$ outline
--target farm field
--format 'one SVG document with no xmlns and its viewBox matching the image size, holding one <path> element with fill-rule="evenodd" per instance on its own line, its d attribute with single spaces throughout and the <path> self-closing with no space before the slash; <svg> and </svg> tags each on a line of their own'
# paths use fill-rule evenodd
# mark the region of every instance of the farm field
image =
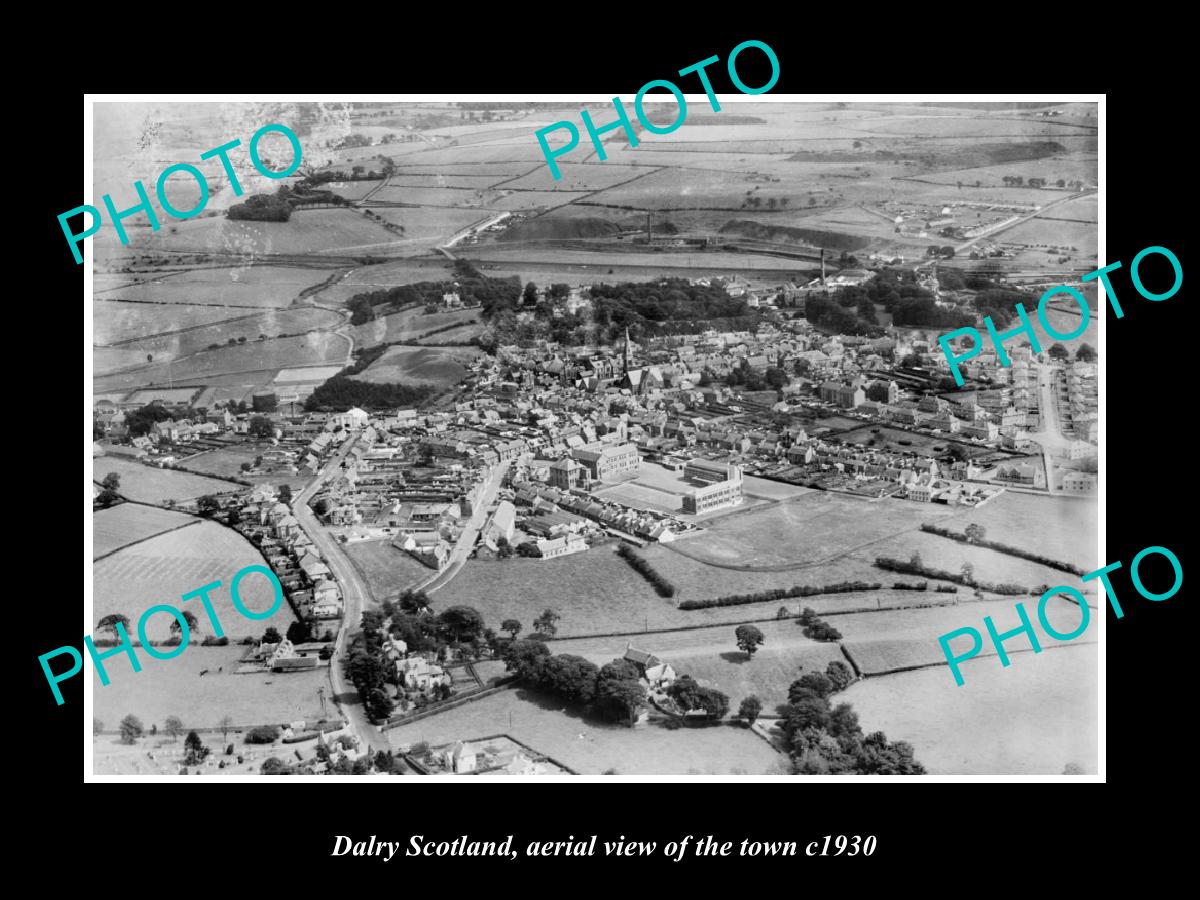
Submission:
<svg viewBox="0 0 1200 900">
<path fill-rule="evenodd" d="M 134 277 L 140 282 L 132 286 L 115 285 L 110 289 L 102 290 L 97 276 L 96 298 L 101 300 L 148 301 L 156 305 L 165 304 L 188 306 L 247 307 L 244 312 L 251 312 L 255 308 L 287 306 L 293 302 L 303 290 L 324 281 L 329 275 L 328 270 L 264 265 L 248 265 L 235 267 L 204 267 L 155 276 L 120 276 L 125 285 Z M 226 220 L 212 219 L 197 221 L 220 222 Z"/>
<path fill-rule="evenodd" d="M 1097 554 L 1098 506 L 1094 499 L 1040 496 L 1013 492 L 1006 492 L 981 508 L 971 511 L 946 526 L 961 532 L 971 523 L 982 525 L 986 530 L 988 539 L 1020 548 L 1092 570 L 1101 562 Z M 1031 523 L 1039 523 L 1031 533 Z M 1070 577 L 1060 572 L 1060 577 Z"/>
<path fill-rule="evenodd" d="M 183 513 L 131 503 L 123 503 L 116 506 L 93 513 L 93 559 L 113 552 L 124 546 L 172 529 L 191 525 L 200 521 L 194 517 Z"/>
<path fill-rule="evenodd" d="M 641 175 L 646 175 L 653 171 L 640 166 L 625 166 L 606 161 L 602 165 L 568 162 L 565 157 L 557 163 L 562 177 L 558 180 L 554 179 L 548 165 L 543 162 L 521 177 L 505 182 L 502 188 L 550 192 L 591 192 L 603 190 Z"/>
<path fill-rule="evenodd" d="M 142 338 L 123 346 L 142 352 L 151 352 L 157 357 L 164 356 L 179 357 L 203 351 L 215 344 L 227 346 L 229 339 L 256 342 L 260 335 L 274 337 L 284 334 L 294 334 L 331 329 L 343 321 L 343 317 L 330 310 L 309 307 L 298 309 L 276 310 L 261 314 L 231 317 L 225 321 L 187 331 Z M 151 324 L 163 330 L 180 327 L 173 325 L 169 319 L 164 318 Z M 128 339 L 137 335 L 126 333 L 123 338 Z M 141 327 L 148 327 L 151 323 L 146 323 Z"/>
<path fill-rule="evenodd" d="M 413 162 L 406 160 L 397 163 L 397 172 L 400 177 L 415 175 L 443 176 L 450 178 L 465 176 L 470 177 L 495 177 L 497 181 L 521 176 L 531 170 L 532 163 L 520 161 L 497 162 L 482 166 L 471 162 L 453 161 L 437 164 Z"/>
<path fill-rule="evenodd" d="M 408 203 L 424 206 L 447 207 L 479 207 L 485 205 L 495 194 L 492 190 L 462 187 L 436 187 L 394 186 L 389 182 L 388 186 L 382 187 L 370 200 L 374 202 L 387 203 Z"/>
<path fill-rule="evenodd" d="M 367 583 L 374 600 L 381 602 L 386 599 L 394 599 L 400 592 L 432 574 L 431 570 L 401 551 L 391 546 L 388 540 L 346 543 L 343 548 Z M 499 627 L 497 621 L 493 627 Z"/>
<path fill-rule="evenodd" d="M 223 217 L 202 218 L 179 222 L 173 225 L 174 231 L 142 229 L 129 229 L 130 245 L 124 252 L 173 252 L 177 251 L 226 252 L 252 255 L 322 253 L 334 254 L 371 245 L 391 243 L 395 235 L 350 209 L 318 209 L 297 211 L 288 222 L 264 222 L 229 220 Z M 119 253 L 116 237 L 110 237 L 111 251 Z M 103 255 L 98 244 L 97 257 Z M 107 229 L 99 235 L 111 235 Z"/>
<path fill-rule="evenodd" d="M 389 348 L 382 357 L 373 363 L 363 372 L 354 377 L 359 380 L 377 383 L 422 383 L 446 387 L 459 383 L 467 373 L 466 363 L 483 353 L 476 347 L 427 347 L 398 345 Z"/>
<path fill-rule="evenodd" d="M 428 314 L 419 306 L 381 317 L 352 328 L 350 332 L 357 345 L 371 346 L 376 344 L 415 339 L 428 332 L 455 323 L 468 324 L 478 319 L 482 312 L 478 309 L 466 309 Z M 447 332 L 430 336 L 437 341 L 448 341 Z"/>
<path fill-rule="evenodd" d="M 206 647 L 189 644 L 184 652 L 171 660 L 156 660 L 141 652 L 142 672 L 134 674 L 124 658 L 114 658 L 108 665 L 110 684 L 102 687 L 98 674 L 94 674 L 94 716 L 113 729 L 126 714 L 138 715 L 147 730 L 156 723 L 161 731 L 166 718 L 175 714 L 183 721 L 185 727 L 215 727 L 226 714 L 238 725 L 278 724 L 304 719 L 317 720 L 323 713 L 317 689 L 325 688 L 327 709 L 333 711 L 327 667 L 296 673 L 234 674 L 241 656 L 250 648 L 236 643 L 223 647 Z M 254 749 L 261 759 L 284 753 L 263 753 L 263 746 L 245 745 L 242 739 L 230 734 L 236 750 Z M 215 749 L 221 736 L 203 735 L 204 742 Z M 272 619 L 259 624 L 259 632 L 272 623 Z M 235 619 L 242 617 L 229 608 Z"/>
<path fill-rule="evenodd" d="M 392 175 L 388 180 L 389 188 L 434 188 L 483 189 L 512 178 L 512 174 L 433 174 L 412 174 L 402 169 L 400 174 Z"/>
<path fill-rule="evenodd" d="M 321 187 L 331 191 L 347 200 L 354 201 L 360 200 L 384 183 L 382 178 L 377 180 L 362 180 L 339 182 L 329 182 Z"/>
<path fill-rule="evenodd" d="M 456 233 L 488 217 L 486 210 L 477 208 L 428 206 L 419 208 L 407 207 L 378 207 L 372 211 L 390 223 L 403 226 L 405 230 L 403 236 L 386 231 L 397 254 L 412 254 L 439 246 Z M 418 280 L 436 280 L 431 278 Z"/>
<path fill-rule="evenodd" d="M 95 564 L 93 617 L 97 621 L 111 612 L 127 615 L 135 626 L 142 612 L 157 603 L 179 604 L 181 595 L 218 580 L 222 586 L 209 593 L 214 612 L 232 642 L 247 636 L 260 637 L 267 627 L 275 626 L 282 634 L 295 617 L 285 600 L 275 614 L 265 620 L 251 620 L 234 609 L 228 588 L 235 573 L 249 565 L 266 565 L 260 553 L 238 533 L 210 521 L 166 533 L 121 550 Z M 268 610 L 274 601 L 274 590 L 265 575 L 247 575 L 238 587 L 245 606 L 253 611 Z M 147 636 L 152 640 L 168 639 L 173 617 L 161 612 L 147 622 Z M 195 603 L 199 625 L 192 633 L 193 644 L 215 633 L 199 603 Z M 194 648 L 190 647 L 174 661 L 188 657 Z"/>
<path fill-rule="evenodd" d="M 1002 232 L 997 238 L 1007 244 L 1021 244 L 1048 245 L 1054 247 L 1074 247 L 1089 258 L 1095 257 L 1092 251 L 1095 247 L 1097 236 L 1097 224 L 1060 220 L 1058 207 L 1047 212 L 1048 218 L 1035 217 Z M 1060 253 L 1054 253 L 1053 256 L 1056 260 Z"/>
<path fill-rule="evenodd" d="M 231 318 L 253 314 L 253 309 L 243 308 L 233 310 L 220 306 L 162 305 L 138 302 L 134 303 L 106 300 L 97 296 L 93 309 L 93 342 L 100 345 L 160 332 L 220 322 Z"/>
<path fill-rule="evenodd" d="M 133 501 L 160 505 L 169 500 L 183 502 L 208 494 L 224 493 L 239 490 L 240 486 L 229 482 L 206 478 L 189 473 L 156 468 L 126 459 L 108 456 L 93 459 L 93 480 L 98 483 L 108 474 L 114 472 L 120 476 L 119 494 Z"/>
<path fill-rule="evenodd" d="M 497 195 L 488 200 L 488 208 L 498 210 L 529 210 L 541 208 L 550 209 L 569 204 L 589 196 L 586 192 L 573 193 L 564 191 L 509 190 L 507 185 L 497 189 Z"/>
<path fill-rule="evenodd" d="M 873 678 L 854 684 L 840 697 L 852 704 L 865 726 L 885 731 L 890 739 L 910 742 L 917 758 L 931 774 L 1006 775 L 1061 774 L 1068 763 L 1077 763 L 1090 775 L 1097 772 L 1097 645 L 1071 642 L 1040 654 L 1023 653 L 1013 657 L 1011 666 L 1003 669 L 996 659 L 983 657 L 963 663 L 964 686 L 957 686 L 944 666 Z"/>
<path fill-rule="evenodd" d="M 528 263 L 540 263 L 563 267 L 574 265 L 590 265 L 593 278 L 611 267 L 624 266 L 648 267 L 656 271 L 676 269 L 701 269 L 707 271 L 761 269 L 793 273 L 807 270 L 813 264 L 805 261 L 775 257 L 715 252 L 641 252 L 621 250 L 608 251 L 567 250 L 524 248 L 513 248 L 509 245 L 484 244 L 471 248 L 470 258 L 492 263 L 507 263 L 521 267 Z M 649 273 L 644 273 L 641 278 L 654 277 Z"/>
<path fill-rule="evenodd" d="M 1033 160 L 1023 160 L 991 166 L 972 167 L 967 169 L 942 171 L 922 177 L 941 184 L 954 185 L 959 181 L 973 186 L 977 180 L 990 187 L 1003 185 L 1004 176 L 1020 175 L 1027 180 L 1031 177 L 1047 178 L 1046 202 L 1050 202 L 1063 196 L 1055 184 L 1059 178 L 1067 182 L 1081 180 L 1087 185 L 1094 186 L 1097 168 L 1097 159 L 1094 152 L 1066 155 L 1059 155 Z"/>
<path fill-rule="evenodd" d="M 583 774 L 596 775 L 614 768 L 618 774 L 658 775 L 709 774 L 764 774 L 781 771 L 775 768 L 787 761 L 760 738 L 745 728 L 730 726 L 669 730 L 651 723 L 633 728 L 591 720 L 543 695 L 522 688 L 505 691 L 385 733 L 394 748 L 423 741 L 434 745 L 503 732 Z"/>
<path fill-rule="evenodd" d="M 280 368 L 294 366 L 346 365 L 349 344 L 346 339 L 331 331 L 309 333 L 298 337 L 279 338 L 223 346 L 216 350 L 202 350 L 192 355 L 174 360 L 169 377 L 176 382 L 211 385 L 216 384 L 268 384 Z M 107 391 L 166 381 L 168 377 L 166 366 L 157 362 L 127 372 L 111 373 L 94 381 L 94 390 Z"/>
</svg>

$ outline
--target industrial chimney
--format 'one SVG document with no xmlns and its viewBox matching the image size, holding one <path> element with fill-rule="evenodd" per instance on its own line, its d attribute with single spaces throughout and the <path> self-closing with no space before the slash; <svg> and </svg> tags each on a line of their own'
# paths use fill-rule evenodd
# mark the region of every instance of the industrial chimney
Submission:
<svg viewBox="0 0 1200 900">
<path fill-rule="evenodd" d="M 821 273 L 821 283 L 824 287 L 826 283 L 825 256 L 824 249 L 822 248 L 820 253 Z"/>
</svg>

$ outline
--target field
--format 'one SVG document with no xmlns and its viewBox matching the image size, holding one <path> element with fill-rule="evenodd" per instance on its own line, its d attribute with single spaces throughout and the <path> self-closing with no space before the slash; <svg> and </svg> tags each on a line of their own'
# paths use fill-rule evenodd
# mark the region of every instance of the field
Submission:
<svg viewBox="0 0 1200 900">
<path fill-rule="evenodd" d="M 851 686 L 841 697 L 851 704 L 868 730 L 882 729 L 890 739 L 908 741 L 931 774 L 958 775 L 1058 775 L 1069 762 L 1079 764 L 1089 775 L 1097 772 L 1097 646 L 1074 642 L 1037 655 L 1023 653 L 1012 657 L 1012 665 L 1003 669 L 996 659 L 983 657 L 963 664 L 964 686 L 957 686 L 944 666 L 869 679 Z"/>
<path fill-rule="evenodd" d="M 603 250 L 593 250 L 515 248 L 510 245 L 484 244 L 471 248 L 467 255 L 473 260 L 477 259 L 491 263 L 507 263 L 520 270 L 528 262 L 566 267 L 572 265 L 587 265 L 593 268 L 593 281 L 610 267 L 629 266 L 648 267 L 656 272 L 675 269 L 701 269 L 705 271 L 736 270 L 769 270 L 795 274 L 813 267 L 811 262 L 779 257 L 763 257 L 717 252 L 639 252 L 620 247 L 610 252 Z M 640 276 L 639 280 L 655 277 L 648 271 Z"/>
<path fill-rule="evenodd" d="M 100 482 L 108 473 L 115 472 L 121 477 L 118 493 L 127 498 L 138 502 L 161 505 L 168 500 L 187 501 L 208 494 L 222 493 L 239 490 L 239 486 L 229 482 L 206 478 L 188 473 L 152 467 L 128 460 L 109 456 L 93 459 L 93 481 Z"/>
<path fill-rule="evenodd" d="M 101 392 L 165 382 L 170 378 L 176 382 L 199 384 L 266 384 L 272 380 L 279 369 L 290 366 L 345 365 L 349 346 L 347 339 L 330 330 L 286 338 L 277 338 L 205 350 L 175 360 L 169 373 L 163 360 L 141 365 L 135 369 L 96 376 L 94 390 Z"/>
<path fill-rule="evenodd" d="M 94 675 L 94 716 L 113 729 L 126 714 L 138 715 L 147 730 L 156 723 L 161 731 L 166 717 L 177 715 L 186 727 L 215 727 L 226 714 L 238 725 L 280 724 L 301 719 L 320 719 L 322 712 L 318 689 L 324 686 L 328 710 L 333 711 L 327 668 L 288 674 L 235 674 L 238 661 L 249 647 L 233 644 L 225 647 L 188 646 L 177 658 L 158 661 L 139 651 L 143 671 L 134 674 L 124 658 L 114 658 L 108 665 L 110 684 L 102 687 L 98 674 Z M 203 735 L 205 742 L 215 749 L 220 742 L 220 735 Z M 243 750 L 243 741 L 231 736 L 237 750 Z M 272 623 L 268 619 L 259 630 Z"/>
<path fill-rule="evenodd" d="M 274 625 L 282 634 L 295 617 L 285 601 L 271 618 L 251 621 L 235 609 L 228 591 L 233 575 L 246 566 L 265 564 L 259 552 L 238 533 L 209 521 L 198 525 L 165 533 L 125 548 L 95 563 L 93 571 L 95 596 L 92 615 L 97 621 L 110 612 L 128 616 L 135 627 L 144 610 L 158 603 L 179 604 L 181 595 L 218 580 L 222 586 L 209 594 L 215 614 L 232 641 L 247 636 L 260 637 L 266 628 Z M 260 574 L 247 576 L 238 587 L 245 606 L 255 612 L 270 608 L 275 594 L 267 578 Z M 163 640 L 170 636 L 171 616 L 160 612 L 147 621 L 147 635 L 152 640 Z M 188 601 L 200 622 L 192 637 L 194 643 L 215 632 L 199 601 Z"/>
<path fill-rule="evenodd" d="M 126 255 L 130 252 L 173 252 L 177 251 L 224 252 L 251 255 L 321 253 L 336 253 L 372 247 L 376 249 L 394 242 L 395 235 L 350 209 L 318 209 L 295 212 L 288 222 L 263 222 L 230 220 L 222 217 L 201 218 L 173 223 L 170 230 L 165 229 L 155 232 L 148 228 L 128 228 L 131 246 L 122 249 L 109 228 L 100 232 L 97 240 L 106 235 L 107 244 L 97 243 L 97 258 L 113 254 Z"/>
<path fill-rule="evenodd" d="M 476 321 L 481 315 L 479 308 L 425 314 L 423 307 L 416 307 L 377 318 L 362 325 L 356 326 L 350 332 L 357 345 L 370 346 L 377 344 L 417 339 L 428 332 L 455 323 L 467 324 Z M 429 336 L 435 342 L 449 341 L 449 331 Z"/>
<path fill-rule="evenodd" d="M 624 166 L 610 162 L 583 164 L 563 161 L 558 163 L 562 178 L 555 180 L 548 166 L 544 162 L 523 176 L 506 182 L 501 187 L 508 189 L 559 192 L 594 192 L 609 188 L 639 176 L 650 174 L 651 170 L 638 166 Z"/>
<path fill-rule="evenodd" d="M 120 281 L 96 275 L 95 295 L 102 300 L 146 301 L 154 304 L 191 305 L 243 308 L 248 312 L 257 308 L 286 306 L 292 303 L 303 290 L 324 281 L 330 273 L 326 270 L 265 265 L 247 265 L 235 267 L 206 267 L 152 276 L 122 275 Z M 138 279 L 136 284 L 130 285 L 130 279 Z"/>
<path fill-rule="evenodd" d="M 92 517 L 93 531 L 93 559 L 106 555 L 127 545 L 175 528 L 197 524 L 200 520 L 187 514 L 131 503 L 123 503 L 114 507 L 95 512 Z"/>
<path fill-rule="evenodd" d="M 414 254 L 422 250 L 428 250 L 443 244 L 456 233 L 488 217 L 486 210 L 476 208 L 446 207 L 394 208 L 380 207 L 373 210 L 379 216 L 390 223 L 403 226 L 405 230 L 403 236 L 387 232 L 396 253 Z"/>
<path fill-rule="evenodd" d="M 483 353 L 475 347 L 444 348 L 440 347 L 394 346 L 388 349 L 383 356 L 358 375 L 356 379 L 376 383 L 419 383 L 446 387 L 459 383 L 468 372 L 465 364 Z"/>
<path fill-rule="evenodd" d="M 191 327 L 179 324 L 173 312 L 181 307 L 147 307 L 158 312 L 154 314 L 136 316 L 136 326 L 148 336 L 135 340 L 129 340 L 140 336 L 127 328 L 122 332 L 125 348 L 136 350 L 139 354 L 150 352 L 157 358 L 168 356 L 175 358 L 204 351 L 213 345 L 227 345 L 228 341 L 243 339 L 248 342 L 256 342 L 261 334 L 270 337 L 331 329 L 343 321 L 343 316 L 330 310 L 309 307 L 301 309 L 273 310 L 262 314 L 234 315 L 227 316 L 226 320 L 202 327 Z"/>
<path fill-rule="evenodd" d="M 388 540 L 376 541 L 362 541 L 346 544 L 343 548 L 367 583 L 373 597 L 378 601 L 392 599 L 403 590 L 431 575 L 432 571 L 401 551 L 391 546 Z M 498 620 L 492 627 L 498 627 Z"/>
<path fill-rule="evenodd" d="M 963 447 L 973 457 L 989 452 L 987 448 L 982 448 L 962 442 L 949 435 L 935 436 L 872 424 L 865 425 L 853 430 L 837 434 L 837 439 L 845 444 L 857 443 L 868 445 L 871 440 L 875 440 L 874 449 L 913 453 L 929 456 L 935 456 L 951 446 Z"/>
<path fill-rule="evenodd" d="M 952 527 L 957 531 L 963 531 L 967 524 L 975 523 L 986 527 L 986 538 L 1080 566 L 1090 571 L 1101 562 L 1097 554 L 1098 506 L 1092 499 L 1040 496 L 1020 493 L 1006 492 L 980 509 L 964 514 Z M 1060 579 L 1068 576 L 1060 572 Z"/>
<path fill-rule="evenodd" d="M 394 747 L 424 742 L 439 744 L 503 732 L 583 774 L 596 775 L 614 768 L 618 774 L 657 775 L 709 774 L 714 775 L 779 773 L 778 765 L 787 762 L 763 740 L 745 728 L 729 725 L 716 727 L 669 730 L 650 723 L 632 728 L 587 719 L 551 699 L 524 689 L 506 691 L 385 733 Z"/>
</svg>

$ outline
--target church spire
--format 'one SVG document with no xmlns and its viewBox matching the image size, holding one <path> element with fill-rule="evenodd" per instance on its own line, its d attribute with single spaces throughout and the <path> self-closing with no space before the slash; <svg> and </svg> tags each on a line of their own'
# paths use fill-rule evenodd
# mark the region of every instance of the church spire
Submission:
<svg viewBox="0 0 1200 900">
<path fill-rule="evenodd" d="M 628 326 L 625 327 L 625 336 L 623 352 L 623 373 L 628 373 L 630 366 L 630 339 Z"/>
</svg>

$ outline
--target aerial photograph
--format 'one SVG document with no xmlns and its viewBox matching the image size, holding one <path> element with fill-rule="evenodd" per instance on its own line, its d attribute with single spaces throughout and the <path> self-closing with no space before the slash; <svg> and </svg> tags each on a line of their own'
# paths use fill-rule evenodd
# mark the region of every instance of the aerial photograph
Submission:
<svg viewBox="0 0 1200 900">
<path fill-rule="evenodd" d="M 1100 583 L 1080 578 L 1099 567 L 1099 314 L 1096 284 L 1101 136 L 1097 102 L 802 102 L 798 97 L 723 97 L 719 113 L 697 98 L 676 130 L 677 105 L 665 94 L 629 123 L 591 139 L 579 115 L 612 122 L 611 103 L 476 100 L 337 102 L 111 101 L 92 104 L 92 199 L 105 221 L 86 242 L 91 284 L 91 639 L 91 757 L 94 776 L 370 776 L 466 778 L 864 776 L 1014 777 L 1098 774 Z"/>
</svg>

